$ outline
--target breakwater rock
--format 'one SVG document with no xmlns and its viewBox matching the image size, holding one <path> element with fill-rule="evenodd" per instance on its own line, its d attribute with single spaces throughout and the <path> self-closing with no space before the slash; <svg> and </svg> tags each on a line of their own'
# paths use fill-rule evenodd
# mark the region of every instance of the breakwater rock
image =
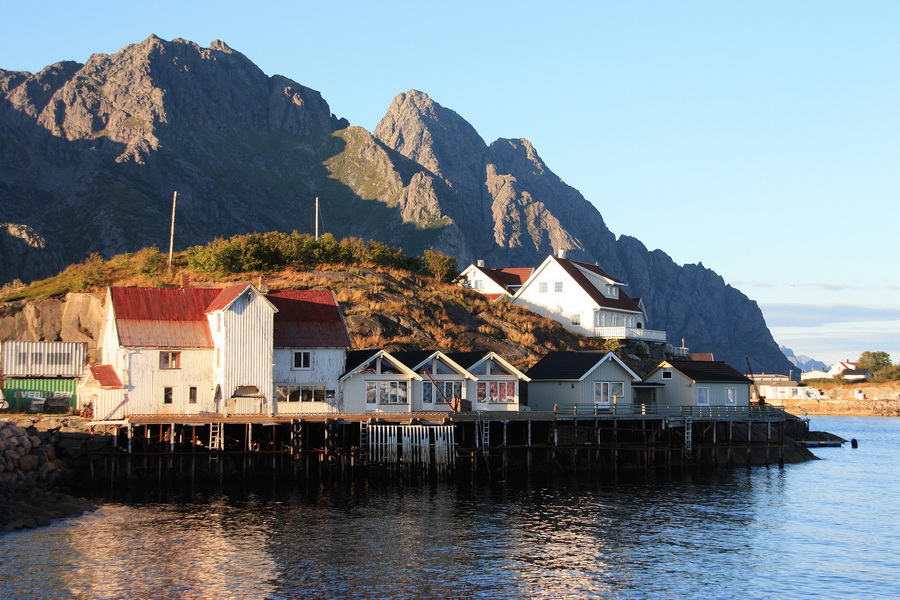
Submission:
<svg viewBox="0 0 900 600">
<path fill-rule="evenodd" d="M 0 530 L 11 530 L 46 525 L 53 519 L 83 512 L 91 508 L 89 504 L 81 500 L 54 490 L 55 486 L 68 470 L 68 466 L 64 460 L 57 456 L 57 449 L 50 440 L 57 441 L 61 426 L 54 431 L 45 430 L 40 434 L 33 421 L 27 419 L 25 424 L 0 419 Z"/>
</svg>

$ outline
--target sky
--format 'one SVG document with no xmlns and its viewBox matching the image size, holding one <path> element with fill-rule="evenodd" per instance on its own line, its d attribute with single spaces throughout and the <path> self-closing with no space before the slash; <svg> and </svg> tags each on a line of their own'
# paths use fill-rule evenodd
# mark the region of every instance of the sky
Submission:
<svg viewBox="0 0 900 600">
<path fill-rule="evenodd" d="M 99 1 L 30 3 L 0 0 L 0 69 L 35 72 L 62 59 L 85 62 L 92 53 L 110 54 L 153 33 L 164 39 L 184 38 L 205 46 L 219 38 L 271 75 L 280 74 L 321 92 L 335 114 L 372 131 L 395 95 L 416 88 L 469 121 L 488 143 L 500 138 L 528 138 L 550 169 L 594 204 L 614 234 L 637 237 L 650 249 L 663 249 L 677 264 L 702 263 L 759 304 L 777 343 L 826 363 L 856 359 L 864 351 L 885 351 L 900 362 L 900 273 L 894 258 L 900 223 L 900 76 L 900 1 L 720 1 L 469 2 L 346 1 L 314 2 Z"/>
</svg>

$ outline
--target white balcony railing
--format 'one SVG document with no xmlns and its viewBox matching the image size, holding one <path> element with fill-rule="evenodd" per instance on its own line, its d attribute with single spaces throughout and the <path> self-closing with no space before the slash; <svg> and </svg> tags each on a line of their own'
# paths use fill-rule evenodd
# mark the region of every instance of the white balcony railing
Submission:
<svg viewBox="0 0 900 600">
<path fill-rule="evenodd" d="M 634 339 L 657 342 L 666 342 L 666 333 L 663 331 L 659 331 L 640 328 L 622 327 L 594 327 L 594 333 L 595 337 L 601 337 L 607 339 Z"/>
</svg>

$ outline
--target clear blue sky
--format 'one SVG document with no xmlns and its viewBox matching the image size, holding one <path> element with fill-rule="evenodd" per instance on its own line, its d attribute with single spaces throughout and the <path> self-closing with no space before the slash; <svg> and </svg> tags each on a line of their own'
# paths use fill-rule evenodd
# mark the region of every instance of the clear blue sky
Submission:
<svg viewBox="0 0 900 600">
<path fill-rule="evenodd" d="M 900 272 L 895 265 L 900 214 L 900 76 L 900 1 L 612 2 L 353 2 L 336 0 L 331 2 L 0 2 L 0 69 L 35 71 L 60 60 L 84 61 L 93 53 L 112 53 L 153 33 L 167 40 L 180 36 L 205 46 L 219 38 L 247 56 L 269 74 L 282 74 L 321 92 L 336 114 L 372 131 L 395 94 L 416 88 L 466 118 L 489 143 L 498 137 L 529 138 L 550 168 L 595 204 L 614 233 L 635 236 L 651 249 L 660 248 L 680 264 L 701 262 L 760 304 L 777 341 L 827 363 L 857 357 L 863 350 L 884 350 L 900 361 Z"/>
</svg>

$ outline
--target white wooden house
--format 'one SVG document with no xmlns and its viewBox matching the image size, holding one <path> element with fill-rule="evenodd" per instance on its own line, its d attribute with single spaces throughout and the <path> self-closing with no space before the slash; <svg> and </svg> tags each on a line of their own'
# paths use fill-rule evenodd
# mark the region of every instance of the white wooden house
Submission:
<svg viewBox="0 0 900 600">
<path fill-rule="evenodd" d="M 494 352 L 460 352 L 458 353 L 446 353 L 446 357 L 466 370 L 473 378 L 467 380 L 464 398 L 471 402 L 472 411 L 517 411 L 523 408 L 522 400 L 523 384 L 529 382 L 530 378 Z"/>
<path fill-rule="evenodd" d="M 343 390 L 343 411 L 351 413 L 378 412 L 412 412 L 413 408 L 412 392 L 414 383 L 422 381 L 422 377 L 384 350 L 358 350 L 347 353 L 345 373 L 340 377 Z"/>
<path fill-rule="evenodd" d="M 613 339 L 640 339 L 656 342 L 665 342 L 665 332 L 646 329 L 648 318 L 641 300 L 632 298 L 625 293 L 626 284 L 603 271 L 599 266 L 567 259 L 561 251 L 559 256 L 549 256 L 534 272 L 513 297 L 511 302 L 525 307 L 541 315 L 558 321 L 568 330 L 587 336 L 595 336 Z"/>
<path fill-rule="evenodd" d="M 473 375 L 442 352 L 425 350 L 426 351 L 395 352 L 391 355 L 419 375 L 421 380 L 412 382 L 412 411 L 441 411 L 445 412 L 465 410 L 471 410 L 472 403 L 468 394 L 470 393 L 468 382 L 477 380 Z"/>
<path fill-rule="evenodd" d="M 644 378 L 644 382 L 660 385 L 656 393 L 656 403 L 661 409 L 665 408 L 677 410 L 686 407 L 701 410 L 712 407 L 748 407 L 750 402 L 750 390 L 751 380 L 726 363 L 719 361 L 663 361 Z"/>
<path fill-rule="evenodd" d="M 340 378 L 345 368 L 345 357 L 347 349 L 351 344 L 342 316 L 332 292 L 324 290 L 286 290 L 266 294 L 268 298 L 278 310 L 274 318 L 274 375 L 276 410 L 277 414 L 288 414 L 318 412 L 337 412 L 343 409 L 343 395 L 341 391 Z"/>
<path fill-rule="evenodd" d="M 531 379 L 528 388 L 528 405 L 533 411 L 550 412 L 560 411 L 589 412 L 628 412 L 633 410 L 634 398 L 632 386 L 641 381 L 640 377 L 612 352 L 549 352 L 526 373 Z"/>
<path fill-rule="evenodd" d="M 476 264 L 470 265 L 456 278 L 464 287 L 468 287 L 481 293 L 493 300 L 514 296 L 533 272 L 534 268 L 486 268 L 480 259 Z"/>
<path fill-rule="evenodd" d="M 331 407 L 338 398 L 327 398 L 327 389 L 337 390 L 337 378 L 344 363 L 334 356 L 345 351 L 335 346 L 348 340 L 331 292 L 275 292 L 271 301 L 250 283 L 221 288 L 109 288 L 102 341 L 101 379 L 94 373 L 86 374 L 79 391 L 79 404 L 92 403 L 95 419 L 116 419 L 138 414 L 273 414 L 282 407 L 288 413 L 306 395 L 310 412 Z M 298 386 L 300 394 L 291 399 L 292 390 L 282 389 L 280 398 L 275 389 L 276 373 L 281 387 Z M 329 334 L 322 347 L 316 346 L 316 333 Z M 287 312 L 276 326 L 277 303 Z M 309 309 L 309 322 L 303 322 L 302 310 Z M 112 381 L 117 376 L 120 386 L 102 384 Z M 300 360 L 299 369 L 291 369 L 294 360 Z M 342 336 L 335 334 L 336 329 L 344 330 Z"/>
</svg>

